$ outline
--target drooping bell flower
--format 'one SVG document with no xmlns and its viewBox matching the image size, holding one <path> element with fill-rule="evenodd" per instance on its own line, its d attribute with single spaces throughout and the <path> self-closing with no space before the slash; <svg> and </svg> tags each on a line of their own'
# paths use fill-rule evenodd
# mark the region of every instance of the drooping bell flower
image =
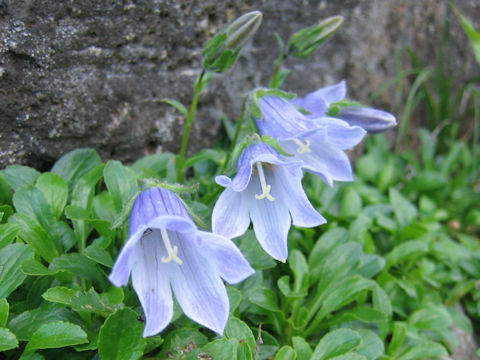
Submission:
<svg viewBox="0 0 480 360">
<path fill-rule="evenodd" d="M 130 236 L 117 259 L 109 279 L 116 286 L 125 286 L 131 274 L 133 287 L 137 294 L 145 314 L 146 321 L 144 336 L 152 336 L 163 330 L 171 321 L 173 314 L 172 290 L 185 315 L 200 324 L 222 335 L 229 313 L 229 301 L 223 279 L 230 283 L 237 283 L 251 275 L 254 271 L 232 241 L 220 235 L 198 230 L 180 199 L 171 191 L 161 188 L 151 188 L 139 194 L 134 203 L 130 219 Z"/>
<path fill-rule="evenodd" d="M 270 146 L 263 143 L 256 143 L 246 148 L 238 160 L 238 172 L 233 179 L 223 175 L 216 178 L 216 182 L 226 188 L 221 194 L 214 207 L 212 217 L 212 226 L 213 232 L 231 238 L 244 234 L 251 221 L 257 239 L 264 250 L 274 258 L 281 261 L 285 261 L 288 255 L 287 238 L 291 224 L 302 227 L 314 227 L 327 222 L 313 207 L 309 201 L 303 189 L 301 181 L 303 176 L 301 162 L 284 158 Z"/>
<path fill-rule="evenodd" d="M 311 119 L 315 119 L 330 115 L 346 122 L 352 126 L 357 126 L 361 127 L 369 133 L 374 134 L 380 133 L 395 127 L 397 123 L 395 116 L 388 112 L 369 107 L 354 105 L 356 106 L 349 105 L 348 102 L 341 104 L 346 96 L 347 89 L 345 80 L 339 83 L 319 89 L 306 95 L 305 97 L 293 99 L 291 103 L 311 113 L 305 116 Z M 335 109 L 330 108 L 333 104 Z"/>
<path fill-rule="evenodd" d="M 267 96 L 260 100 L 260 107 L 262 111 L 262 118 L 255 120 L 260 133 L 271 136 L 279 142 L 281 146 L 295 158 L 302 162 L 302 167 L 306 170 L 321 177 L 328 185 L 333 185 L 333 181 L 351 181 L 353 178 L 351 165 L 345 150 L 351 149 L 361 141 L 367 132 L 359 126 L 352 126 L 342 120 L 331 117 L 315 117 L 304 115 L 290 102 L 278 97 Z M 328 107 L 324 101 L 315 103 L 319 110 Z M 308 105 L 311 99 L 305 100 Z"/>
</svg>

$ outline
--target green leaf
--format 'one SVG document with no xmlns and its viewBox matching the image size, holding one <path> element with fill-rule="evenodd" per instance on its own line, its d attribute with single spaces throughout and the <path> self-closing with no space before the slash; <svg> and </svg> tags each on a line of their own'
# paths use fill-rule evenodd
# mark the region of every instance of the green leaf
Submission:
<svg viewBox="0 0 480 360">
<path fill-rule="evenodd" d="M 9 310 L 9 305 L 6 299 L 2 298 L 0 300 L 0 328 L 3 327 L 5 327 L 7 323 Z"/>
<path fill-rule="evenodd" d="M 344 217 L 357 217 L 360 212 L 362 208 L 362 200 L 359 194 L 352 187 L 348 187 L 345 191 L 342 199 L 341 208 L 341 215 Z"/>
<path fill-rule="evenodd" d="M 329 318 L 328 325 L 330 326 L 347 322 L 355 321 L 359 321 L 367 323 L 373 323 L 387 320 L 387 317 L 381 312 L 377 310 L 367 306 L 358 306 L 353 308 L 347 309 L 337 314 L 330 319 Z"/>
<path fill-rule="evenodd" d="M 253 230 L 248 230 L 243 236 L 239 238 L 239 242 L 238 244 L 239 248 L 247 260 L 255 270 L 259 270 L 268 269 L 276 266 L 276 262 L 267 254 L 259 244 L 255 237 Z"/>
<path fill-rule="evenodd" d="M 357 354 L 358 353 L 349 353 L 342 355 L 333 357 L 331 360 L 368 360 L 365 356 Z"/>
<path fill-rule="evenodd" d="M 374 281 L 356 275 L 339 284 L 336 284 L 334 289 L 327 295 L 323 303 L 318 316 L 322 317 L 340 308 L 353 301 L 360 292 L 364 290 L 370 290 L 374 289 L 378 284 Z"/>
<path fill-rule="evenodd" d="M 279 350 L 275 356 L 274 360 L 293 360 L 297 359 L 297 356 L 294 350 L 291 346 L 285 345 L 283 347 L 279 349 Z"/>
<path fill-rule="evenodd" d="M 408 322 L 412 325 L 421 330 L 426 330 L 439 331 L 448 328 L 452 323 L 452 319 L 449 312 L 442 306 L 430 306 L 421 309 L 415 312 L 409 317 Z"/>
<path fill-rule="evenodd" d="M 105 183 L 109 192 L 112 197 L 117 212 L 121 212 L 124 207 L 137 192 L 138 191 L 137 182 L 137 178 L 133 170 L 124 166 L 119 161 L 109 160 L 105 166 L 103 174 Z"/>
<path fill-rule="evenodd" d="M 35 185 L 43 194 L 46 200 L 50 206 L 56 219 L 59 219 L 67 202 L 69 193 L 68 189 L 68 185 L 66 181 L 61 177 L 53 173 L 44 173 L 38 177 Z"/>
<path fill-rule="evenodd" d="M 324 335 L 316 347 L 310 360 L 325 360 L 333 358 L 337 356 L 345 354 L 357 348 L 361 343 L 361 337 L 358 332 L 348 329 L 336 329 Z"/>
<path fill-rule="evenodd" d="M 183 166 L 184 169 L 188 168 L 201 161 L 206 160 L 212 160 L 215 164 L 220 165 L 225 161 L 226 156 L 225 151 L 221 150 L 209 149 L 205 149 L 195 154 L 187 159 L 186 160 Z"/>
<path fill-rule="evenodd" d="M 16 224 L 10 223 L 6 223 L 8 224 L 0 224 L 0 249 L 13 242 L 13 241 L 20 231 L 20 227 Z"/>
<path fill-rule="evenodd" d="M 426 341 L 420 344 L 416 344 L 412 347 L 411 347 L 397 359 L 402 360 L 407 360 L 424 359 L 437 358 L 449 355 L 447 351 L 443 346 L 438 343 L 431 341 Z"/>
<path fill-rule="evenodd" d="M 27 245 L 17 243 L 8 245 L 0 250 L 0 298 L 7 298 L 9 294 L 13 292 L 16 288 L 22 284 L 26 277 L 26 275 L 20 271 L 20 264 L 27 259 L 32 259 L 34 255 L 33 250 Z"/>
<path fill-rule="evenodd" d="M 132 169 L 138 173 L 147 172 L 150 174 L 146 177 L 151 177 L 156 176 L 161 179 L 165 179 L 167 181 L 175 181 L 175 155 L 171 153 L 160 153 L 146 156 L 136 162 L 132 165 Z"/>
<path fill-rule="evenodd" d="M 207 343 L 208 339 L 196 329 L 186 328 L 184 327 L 179 329 L 171 331 L 166 337 L 162 350 L 157 356 L 161 359 L 166 359 L 173 356 L 173 358 L 179 360 L 188 353 L 188 359 L 190 360 L 197 359 L 201 347 Z M 167 355 L 169 353 L 172 355 Z"/>
<path fill-rule="evenodd" d="M 13 223 L 19 225 L 20 229 L 21 229 L 18 235 L 22 240 L 32 246 L 36 253 L 50 263 L 59 254 L 53 240 L 45 230 L 34 218 L 22 213 L 18 213 L 11 216 L 9 220 Z"/>
<path fill-rule="evenodd" d="M 395 216 L 400 224 L 404 226 L 408 224 L 418 215 L 418 211 L 416 207 L 402 195 L 399 191 L 394 188 L 390 188 L 389 191 L 390 204 L 392 205 L 394 212 Z"/>
<path fill-rule="evenodd" d="M 365 356 L 369 360 L 375 360 L 381 357 L 384 353 L 384 344 L 382 340 L 378 336 L 375 332 L 365 329 L 360 329 L 356 331 L 361 335 L 362 341 L 360 345 L 356 350 L 357 354 Z"/>
<path fill-rule="evenodd" d="M 60 303 L 66 305 L 71 306 L 73 297 L 78 293 L 78 290 L 73 289 L 61 286 L 50 288 L 41 295 L 45 300 L 56 303 Z"/>
<path fill-rule="evenodd" d="M 40 176 L 40 172 L 32 168 L 27 166 L 17 165 L 12 165 L 1 171 L 5 179 L 13 190 L 16 191 L 20 190 L 21 188 L 33 186 L 36 180 Z"/>
<path fill-rule="evenodd" d="M 84 254 L 86 257 L 102 265 L 107 267 L 112 268 L 114 263 L 110 253 L 98 245 L 94 244 L 92 244 L 85 249 Z"/>
<path fill-rule="evenodd" d="M 65 209 L 65 214 L 67 218 L 73 221 L 82 221 L 80 222 L 91 224 L 99 234 L 106 237 L 111 239 L 115 238 L 116 232 L 111 229 L 112 225 L 109 221 L 105 220 L 91 218 L 90 212 L 78 206 L 68 205 Z"/>
<path fill-rule="evenodd" d="M 170 105 L 176 109 L 186 117 L 188 116 L 188 111 L 186 107 L 180 102 L 176 100 L 172 99 L 164 98 L 159 101 L 166 103 Z"/>
<path fill-rule="evenodd" d="M 278 312 L 280 311 L 278 307 L 276 295 L 270 288 L 264 287 L 260 287 L 249 293 L 249 300 L 254 304 L 270 312 Z"/>
<path fill-rule="evenodd" d="M 0 328 L 0 351 L 4 351 L 12 349 L 18 347 L 18 341 L 14 334 L 8 329 L 6 328 Z"/>
<path fill-rule="evenodd" d="M 473 25 L 471 21 L 461 14 L 459 10 L 454 6 L 452 5 L 455 11 L 457 17 L 465 33 L 469 38 L 477 63 L 480 63 L 480 31 L 476 30 Z"/>
<path fill-rule="evenodd" d="M 226 326 L 224 336 L 228 339 L 235 339 L 241 343 L 246 342 L 252 353 L 255 349 L 256 345 L 256 341 L 254 336 L 247 324 L 240 320 L 232 316 L 231 316 Z"/>
<path fill-rule="evenodd" d="M 298 336 L 294 336 L 292 339 L 293 347 L 296 353 L 299 360 L 304 359 L 310 359 L 312 355 L 313 352 L 308 342 L 303 338 Z"/>
<path fill-rule="evenodd" d="M 53 275 L 57 273 L 58 273 L 58 271 L 52 270 L 47 268 L 40 262 L 34 259 L 29 259 L 24 261 L 23 261 L 21 265 L 21 269 L 24 274 L 34 276 L 44 276 Z"/>
<path fill-rule="evenodd" d="M 212 359 L 235 359 L 237 351 L 238 343 L 235 339 L 230 339 L 220 338 L 222 339 L 217 339 L 209 343 L 202 347 L 200 354 L 205 354 L 205 358 L 208 359 L 207 355 Z"/>
<path fill-rule="evenodd" d="M 389 253 L 384 257 L 387 261 L 387 269 L 404 261 L 408 260 L 410 261 L 421 255 L 426 254 L 429 250 L 428 244 L 422 241 L 416 240 L 411 240 L 398 245 Z"/>
<path fill-rule="evenodd" d="M 0 171 L 0 204 L 11 204 L 12 192 L 11 188 L 5 177 L 3 173 L 5 171 Z"/>
<path fill-rule="evenodd" d="M 41 325 L 33 334 L 25 349 L 27 353 L 40 349 L 58 348 L 80 344 L 88 342 L 87 334 L 82 329 L 80 326 L 68 322 L 56 321 Z"/>
<path fill-rule="evenodd" d="M 121 309 L 110 315 L 100 329 L 98 341 L 98 349 L 101 360 L 133 360 L 138 359 L 143 355 L 143 351 L 146 345 L 145 339 L 142 337 L 143 329 L 143 324 L 137 320 L 137 313 L 129 309 Z"/>
<path fill-rule="evenodd" d="M 39 354 L 35 353 L 31 353 L 27 354 L 24 352 L 20 358 L 19 360 L 45 360 L 45 357 Z"/>
<path fill-rule="evenodd" d="M 98 154 L 94 149 L 85 148 L 83 149 L 76 149 L 64 155 L 56 162 L 51 170 L 51 172 L 60 176 L 68 182 L 70 189 L 74 188 L 79 179 L 85 175 L 94 168 L 101 164 L 101 160 Z"/>
<path fill-rule="evenodd" d="M 406 338 L 407 332 L 407 328 L 405 323 L 401 322 L 394 322 L 393 325 L 392 336 L 387 348 L 387 353 L 388 355 L 392 355 L 396 354 L 404 342 Z"/>
<path fill-rule="evenodd" d="M 72 253 L 68 254 L 64 254 L 60 256 L 55 258 L 50 264 L 49 268 L 53 270 L 66 270 L 70 272 L 75 275 L 80 276 L 83 278 L 103 283 L 103 276 L 95 262 L 92 261 L 86 257 L 78 253 Z"/>
</svg>

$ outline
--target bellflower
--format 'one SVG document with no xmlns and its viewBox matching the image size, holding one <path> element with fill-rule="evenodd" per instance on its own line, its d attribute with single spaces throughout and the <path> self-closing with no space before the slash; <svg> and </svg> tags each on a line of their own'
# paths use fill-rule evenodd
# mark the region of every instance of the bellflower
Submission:
<svg viewBox="0 0 480 360">
<path fill-rule="evenodd" d="M 340 110 L 334 116 L 346 122 L 352 126 L 360 126 L 369 133 L 374 134 L 383 132 L 397 125 L 395 116 L 388 112 L 368 107 L 358 106 L 340 107 Z M 344 100 L 346 95 L 347 89 L 345 80 L 333 85 L 321 88 L 308 94 L 303 98 L 292 99 L 293 104 L 312 113 L 305 116 L 308 118 L 313 119 L 325 116 L 328 112 L 330 106 L 334 103 Z"/>
<path fill-rule="evenodd" d="M 240 282 L 254 272 L 233 242 L 223 236 L 198 230 L 180 199 L 171 191 L 160 188 L 151 188 L 139 194 L 134 203 L 130 220 L 130 235 L 115 264 L 109 279 L 116 286 L 125 286 L 131 273 L 133 287 L 138 296 L 146 317 L 144 336 L 152 336 L 163 330 L 171 320 L 173 313 L 172 290 L 185 315 L 202 325 L 222 335 L 229 313 L 229 302 L 225 286 L 221 278 L 230 283 Z"/>
<path fill-rule="evenodd" d="M 265 251 L 277 260 L 285 261 L 288 255 L 287 237 L 292 221 L 295 226 L 308 227 L 315 227 L 327 221 L 315 210 L 309 201 L 302 187 L 301 181 L 302 177 L 301 162 L 288 160 L 280 156 L 276 150 L 263 143 L 257 143 L 246 148 L 238 160 L 238 172 L 233 179 L 223 175 L 216 178 L 216 182 L 226 188 L 220 196 L 215 205 L 212 216 L 212 231 L 230 238 L 242 235 L 247 229 L 251 220 L 256 237 Z"/>
<path fill-rule="evenodd" d="M 344 150 L 351 149 L 361 141 L 366 133 L 364 129 L 358 126 L 351 126 L 346 122 L 336 118 L 323 116 L 304 115 L 291 103 L 279 97 L 265 97 L 260 100 L 260 105 L 262 112 L 262 119 L 256 119 L 257 126 L 261 133 L 271 136 L 279 142 L 286 151 L 302 162 L 304 169 L 319 176 L 329 185 L 333 185 L 333 181 L 349 181 L 353 179 L 352 170 L 349 159 Z M 311 106 L 323 113 L 328 106 L 324 100 L 318 101 L 307 97 L 304 104 Z"/>
</svg>

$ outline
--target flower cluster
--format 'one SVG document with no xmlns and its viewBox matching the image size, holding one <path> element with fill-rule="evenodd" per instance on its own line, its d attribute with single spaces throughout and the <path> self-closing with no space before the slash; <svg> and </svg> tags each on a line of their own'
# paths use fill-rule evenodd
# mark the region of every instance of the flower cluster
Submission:
<svg viewBox="0 0 480 360">
<path fill-rule="evenodd" d="M 314 227 L 326 223 L 325 219 L 311 204 L 302 186 L 303 170 L 317 175 L 329 185 L 336 181 L 349 181 L 353 179 L 351 164 L 345 151 L 361 142 L 367 132 L 374 133 L 381 132 L 395 125 L 395 118 L 391 114 L 365 107 L 335 105 L 344 99 L 346 91 L 345 81 L 335 85 L 317 90 L 303 98 L 288 100 L 274 96 L 265 96 L 258 101 L 263 116 L 254 120 L 260 133 L 274 139 L 290 156 L 281 155 L 275 148 L 260 141 L 246 146 L 238 160 L 238 171 L 233 178 L 224 175 L 216 176 L 216 182 L 225 188 L 214 206 L 212 216 L 212 233 L 198 230 L 181 200 L 171 191 L 161 188 L 151 188 L 141 193 L 135 201 L 130 218 L 130 237 L 118 257 L 110 277 L 111 282 L 117 286 L 126 285 L 130 276 L 146 316 L 145 337 L 157 334 L 167 326 L 173 315 L 172 291 L 186 316 L 217 333 L 223 333 L 229 314 L 229 301 L 222 279 L 230 283 L 238 283 L 255 272 L 231 239 L 243 235 L 247 230 L 251 221 L 257 239 L 265 251 L 275 259 L 285 262 L 288 256 L 287 238 L 291 224 L 301 227 Z"/>
</svg>

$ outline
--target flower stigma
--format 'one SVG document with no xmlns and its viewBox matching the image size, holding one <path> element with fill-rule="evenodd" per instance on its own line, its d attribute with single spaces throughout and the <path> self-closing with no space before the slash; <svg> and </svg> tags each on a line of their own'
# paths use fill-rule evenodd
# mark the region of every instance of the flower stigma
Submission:
<svg viewBox="0 0 480 360">
<path fill-rule="evenodd" d="M 311 144 L 309 140 L 305 140 L 305 143 L 298 139 L 294 139 L 294 141 L 299 147 L 297 148 L 297 152 L 300 154 L 311 152 L 310 145 Z"/>
<path fill-rule="evenodd" d="M 255 197 L 258 201 L 259 200 L 266 198 L 271 201 L 274 201 L 275 199 L 271 194 L 270 195 L 271 185 L 267 185 L 266 182 L 264 173 L 263 168 L 261 162 L 256 162 L 256 166 L 257 168 L 261 186 L 262 190 L 262 194 L 258 195 L 256 193 Z"/>
<path fill-rule="evenodd" d="M 167 263 L 173 260 L 174 261 L 181 266 L 183 262 L 177 255 L 178 251 L 178 247 L 174 245 L 172 248 L 172 246 L 167 232 L 166 229 L 162 228 L 160 230 L 163 242 L 164 242 L 167 251 L 168 257 L 164 256 L 161 259 L 162 262 Z"/>
</svg>

